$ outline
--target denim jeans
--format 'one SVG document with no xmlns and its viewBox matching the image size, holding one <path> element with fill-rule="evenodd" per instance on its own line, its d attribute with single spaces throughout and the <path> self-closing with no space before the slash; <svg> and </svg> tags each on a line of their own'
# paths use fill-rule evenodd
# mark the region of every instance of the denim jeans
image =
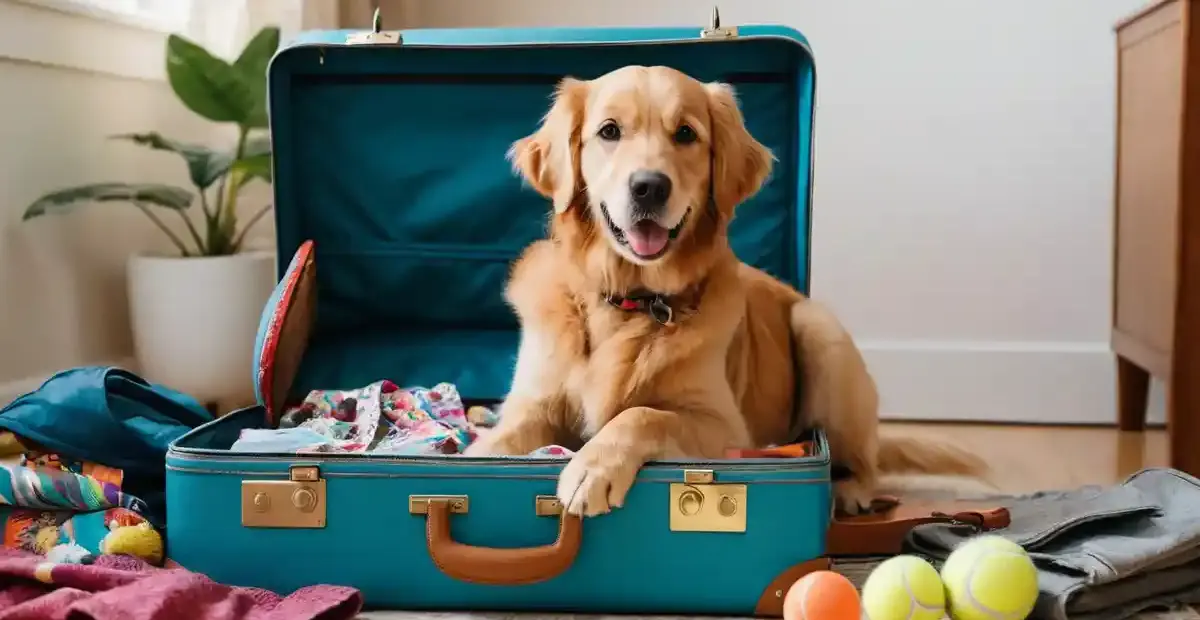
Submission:
<svg viewBox="0 0 1200 620">
<path fill-rule="evenodd" d="M 1135 474 L 1120 485 L 1107 488 L 1091 487 L 1065 492 L 1046 492 L 1002 502 L 1010 510 L 1011 526 L 993 533 L 1024 546 L 1039 569 L 1039 600 L 1031 617 L 1055 620 L 1120 620 L 1154 607 L 1200 603 L 1200 480 L 1173 469 L 1148 469 Z M 906 539 L 906 551 L 942 561 L 960 543 L 979 533 L 968 525 L 932 524 L 915 528 Z"/>
</svg>

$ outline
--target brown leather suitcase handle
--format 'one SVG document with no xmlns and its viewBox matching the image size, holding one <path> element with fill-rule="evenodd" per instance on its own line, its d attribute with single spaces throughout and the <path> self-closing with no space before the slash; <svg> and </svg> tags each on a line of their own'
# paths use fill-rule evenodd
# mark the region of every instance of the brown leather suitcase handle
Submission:
<svg viewBox="0 0 1200 620">
<path fill-rule="evenodd" d="M 548 580 L 561 574 L 571 566 L 577 555 L 581 544 L 582 522 L 579 517 L 562 513 L 557 539 L 552 544 L 523 548 L 498 548 L 467 545 L 453 540 L 450 529 L 450 505 L 446 502 L 430 502 L 426 516 L 428 552 L 434 564 L 445 574 L 461 581 L 490 585 L 524 585 Z"/>
</svg>

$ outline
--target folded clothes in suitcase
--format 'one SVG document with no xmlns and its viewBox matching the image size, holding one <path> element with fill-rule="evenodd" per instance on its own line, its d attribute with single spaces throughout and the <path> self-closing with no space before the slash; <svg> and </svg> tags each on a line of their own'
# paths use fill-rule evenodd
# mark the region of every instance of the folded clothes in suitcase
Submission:
<svg viewBox="0 0 1200 620">
<path fill-rule="evenodd" d="M 530 243 L 543 236 L 550 206 L 512 173 L 504 154 L 511 143 L 535 130 L 561 77 L 591 78 L 628 64 L 673 66 L 701 80 L 729 82 L 736 88 L 749 130 L 778 157 L 773 176 L 730 225 L 731 243 L 740 258 L 808 292 L 814 63 L 803 35 L 781 26 L 706 27 L 309 32 L 279 52 L 268 70 L 280 282 L 264 313 L 253 366 L 261 405 L 231 413 L 178 439 L 167 454 L 168 554 L 175 562 L 223 582 L 287 592 L 310 583 L 346 584 L 361 588 L 368 606 L 393 608 L 779 615 L 782 583 L 822 564 L 831 512 L 830 463 L 826 441 L 819 429 L 809 431 L 803 452 L 708 461 L 652 462 L 643 467 L 622 509 L 587 520 L 564 516 L 555 495 L 556 477 L 571 454 L 553 447 L 525 457 L 475 458 L 458 455 L 489 416 L 471 404 L 495 404 L 508 390 L 519 336 L 517 320 L 501 296 L 511 261 Z M 323 433 L 293 433 L 298 418 L 322 420 Z"/>
</svg>

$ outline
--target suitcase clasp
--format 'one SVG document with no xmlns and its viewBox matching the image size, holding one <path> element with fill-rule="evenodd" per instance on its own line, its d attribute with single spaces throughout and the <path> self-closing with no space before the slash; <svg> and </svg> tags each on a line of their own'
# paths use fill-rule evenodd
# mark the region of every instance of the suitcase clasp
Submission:
<svg viewBox="0 0 1200 620">
<path fill-rule="evenodd" d="M 747 512 L 747 486 L 743 484 L 715 484 L 712 470 L 684 470 L 684 483 L 671 483 L 669 494 L 669 526 L 671 531 L 740 533 L 746 532 Z"/>
<path fill-rule="evenodd" d="M 722 27 L 718 7 L 714 5 L 709 26 L 701 30 L 700 37 L 704 39 L 721 39 L 734 38 L 738 36 L 738 32 L 736 27 Z"/>
<path fill-rule="evenodd" d="M 292 466 L 289 470 L 289 480 L 243 480 L 241 487 L 241 510 L 243 527 L 256 528 L 324 528 L 326 519 L 326 481 L 321 478 L 318 466 Z"/>
<path fill-rule="evenodd" d="M 376 7 L 373 17 L 372 24 L 372 30 L 369 32 L 358 32 L 347 35 L 346 42 L 347 45 L 378 44 L 387 44 L 396 45 L 404 43 L 400 31 L 381 31 L 382 21 L 380 8 Z"/>
</svg>

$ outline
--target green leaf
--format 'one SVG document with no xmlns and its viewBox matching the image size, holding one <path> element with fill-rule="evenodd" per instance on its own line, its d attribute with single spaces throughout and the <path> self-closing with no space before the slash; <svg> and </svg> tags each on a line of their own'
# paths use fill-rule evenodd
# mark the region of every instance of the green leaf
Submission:
<svg viewBox="0 0 1200 620">
<path fill-rule="evenodd" d="M 241 159 L 234 164 L 234 169 L 238 171 L 241 175 L 240 179 L 242 186 L 255 179 L 260 179 L 267 183 L 272 183 L 271 155 L 257 155 Z"/>
<path fill-rule="evenodd" d="M 267 183 L 272 183 L 272 157 L 271 144 L 268 136 L 256 136 L 246 141 L 243 158 L 233 164 L 233 169 L 239 173 L 240 187 L 255 179 L 260 179 Z"/>
<path fill-rule="evenodd" d="M 228 171 L 234 158 L 232 154 L 218 151 L 205 146 L 181 142 L 164 137 L 157 132 L 138 133 L 111 136 L 115 139 L 124 139 L 153 149 L 177 153 L 185 159 L 192 183 L 202 190 L 207 189 Z"/>
<path fill-rule="evenodd" d="M 193 198 L 192 192 L 175 186 L 155 184 L 96 183 L 55 191 L 41 197 L 27 208 L 22 219 L 27 220 L 53 212 L 66 210 L 81 202 L 139 202 L 182 211 L 191 205 Z"/>
<path fill-rule="evenodd" d="M 280 28 L 268 26 L 263 28 L 250 40 L 234 63 L 236 68 L 252 76 L 266 78 L 268 64 L 278 48 L 280 41 Z"/>
<path fill-rule="evenodd" d="M 214 56 L 202 47 L 177 35 L 171 34 L 167 41 L 167 74 L 171 85 L 177 96 L 189 109 L 203 117 L 216 122 L 233 122 L 244 126 L 255 116 L 258 103 L 255 97 L 255 88 L 242 72 L 227 62 Z"/>
<path fill-rule="evenodd" d="M 252 90 L 255 103 L 254 109 L 243 125 L 248 128 L 264 128 L 268 127 L 267 106 L 267 71 L 269 63 L 278 48 L 280 40 L 280 29 L 276 27 L 264 27 L 251 39 L 233 64 L 234 68 L 240 71 Z"/>
<path fill-rule="evenodd" d="M 139 134 L 124 134 L 111 136 L 116 139 L 123 139 L 158 150 L 173 152 L 179 154 L 186 160 L 192 182 L 202 190 L 208 189 L 218 180 L 230 171 L 235 161 L 235 153 L 218 151 L 205 146 L 181 142 L 167 138 L 156 132 L 148 132 Z M 244 150 L 245 159 L 266 157 L 265 165 L 268 171 L 265 176 L 255 172 L 256 177 L 270 182 L 270 167 L 271 145 L 269 136 L 256 136 L 247 140 Z M 256 162 L 251 166 L 262 166 L 264 162 Z"/>
</svg>

